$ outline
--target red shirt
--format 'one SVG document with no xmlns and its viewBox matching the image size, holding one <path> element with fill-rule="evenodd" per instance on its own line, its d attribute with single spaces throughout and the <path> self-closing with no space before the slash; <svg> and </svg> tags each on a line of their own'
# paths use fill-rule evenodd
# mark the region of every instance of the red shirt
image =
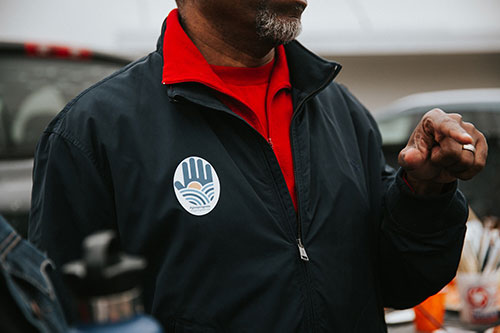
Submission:
<svg viewBox="0 0 500 333">
<path fill-rule="evenodd" d="M 295 182 L 289 130 L 293 111 L 289 74 L 284 47 L 280 46 L 276 48 L 274 60 L 270 63 L 263 66 L 254 68 L 213 66 L 208 63 L 181 27 L 178 16 L 178 12 L 175 8 L 168 16 L 164 40 L 164 63 L 162 80 L 163 84 L 172 84 L 184 82 L 198 82 L 206 85 L 217 91 L 219 99 L 233 111 L 244 119 L 260 133 L 272 146 L 283 174 L 293 202 L 296 208 L 296 199 Z"/>
</svg>

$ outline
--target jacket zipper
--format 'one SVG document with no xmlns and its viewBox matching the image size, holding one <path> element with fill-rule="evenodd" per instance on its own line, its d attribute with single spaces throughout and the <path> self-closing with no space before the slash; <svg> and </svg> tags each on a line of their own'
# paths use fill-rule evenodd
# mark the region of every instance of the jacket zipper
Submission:
<svg viewBox="0 0 500 333">
<path fill-rule="evenodd" d="M 301 238 L 298 238 L 297 241 L 299 250 L 300 258 L 304 261 L 309 261 L 309 258 L 305 249 L 304 244 L 303 246 Z"/>
<path fill-rule="evenodd" d="M 320 91 L 324 89 L 327 85 L 331 83 L 337 74 L 340 69 L 338 65 L 337 65 L 328 80 L 327 80 L 320 86 L 305 97 L 299 104 L 294 111 L 291 122 L 290 131 L 290 139 L 293 160 L 294 162 L 294 166 L 293 171 L 296 182 L 297 192 L 296 190 L 297 196 L 297 242 L 299 253 L 301 259 L 306 262 L 310 260 L 305 247 L 303 243 L 302 231 L 301 214 L 301 201 L 299 197 L 301 192 L 298 190 L 297 173 L 296 166 L 297 164 L 295 158 L 296 154 L 295 153 L 293 135 L 293 124 L 294 120 L 302 107 L 306 102 Z"/>
<path fill-rule="evenodd" d="M 301 213 L 301 204 L 299 186 L 297 174 L 297 163 L 295 149 L 295 144 L 293 132 L 293 127 L 294 121 L 298 114 L 301 110 L 303 105 L 311 98 L 333 81 L 333 80 L 340 69 L 337 65 L 329 78 L 320 86 L 315 90 L 306 96 L 296 107 L 293 114 L 290 127 L 290 138 L 292 154 L 294 165 L 293 171 L 296 182 L 297 204 L 297 242 L 300 258 L 303 263 L 302 267 L 303 271 L 305 288 L 306 311 L 309 321 L 308 325 L 312 333 L 316 331 L 316 324 L 314 306 L 312 295 L 311 285 L 308 267 L 309 257 L 303 243 Z"/>
</svg>

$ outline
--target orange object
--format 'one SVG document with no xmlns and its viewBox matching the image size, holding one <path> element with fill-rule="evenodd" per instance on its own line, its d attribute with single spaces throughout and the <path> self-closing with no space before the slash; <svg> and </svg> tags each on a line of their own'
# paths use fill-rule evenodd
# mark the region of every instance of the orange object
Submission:
<svg viewBox="0 0 500 333">
<path fill-rule="evenodd" d="M 414 306 L 415 318 L 415 327 L 418 332 L 431 332 L 438 329 L 442 327 L 444 321 L 445 309 L 445 294 L 441 292 L 428 298 L 423 302 L 415 307 Z"/>
</svg>

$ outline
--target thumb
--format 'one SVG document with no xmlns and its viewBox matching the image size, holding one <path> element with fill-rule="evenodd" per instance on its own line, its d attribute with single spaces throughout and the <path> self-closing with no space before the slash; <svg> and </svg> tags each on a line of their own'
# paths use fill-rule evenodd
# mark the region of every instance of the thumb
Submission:
<svg viewBox="0 0 500 333">
<path fill-rule="evenodd" d="M 399 153 L 398 160 L 399 165 L 406 170 L 411 170 L 416 169 L 422 166 L 426 162 L 427 158 L 427 154 L 425 154 L 414 146 L 408 146 Z"/>
</svg>

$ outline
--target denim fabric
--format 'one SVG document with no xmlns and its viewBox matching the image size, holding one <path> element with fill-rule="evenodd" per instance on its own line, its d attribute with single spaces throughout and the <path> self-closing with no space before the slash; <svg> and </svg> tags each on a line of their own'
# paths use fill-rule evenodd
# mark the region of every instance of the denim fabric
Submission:
<svg viewBox="0 0 500 333">
<path fill-rule="evenodd" d="M 67 331 L 67 327 L 61 307 L 56 297 L 51 283 L 45 270 L 53 268 L 52 263 L 41 253 L 27 241 L 21 238 L 6 221 L 3 217 L 0 216 L 0 270 L 6 282 L 7 287 L 11 294 L 15 302 L 27 320 L 36 328 L 41 332 L 63 332 Z"/>
</svg>

